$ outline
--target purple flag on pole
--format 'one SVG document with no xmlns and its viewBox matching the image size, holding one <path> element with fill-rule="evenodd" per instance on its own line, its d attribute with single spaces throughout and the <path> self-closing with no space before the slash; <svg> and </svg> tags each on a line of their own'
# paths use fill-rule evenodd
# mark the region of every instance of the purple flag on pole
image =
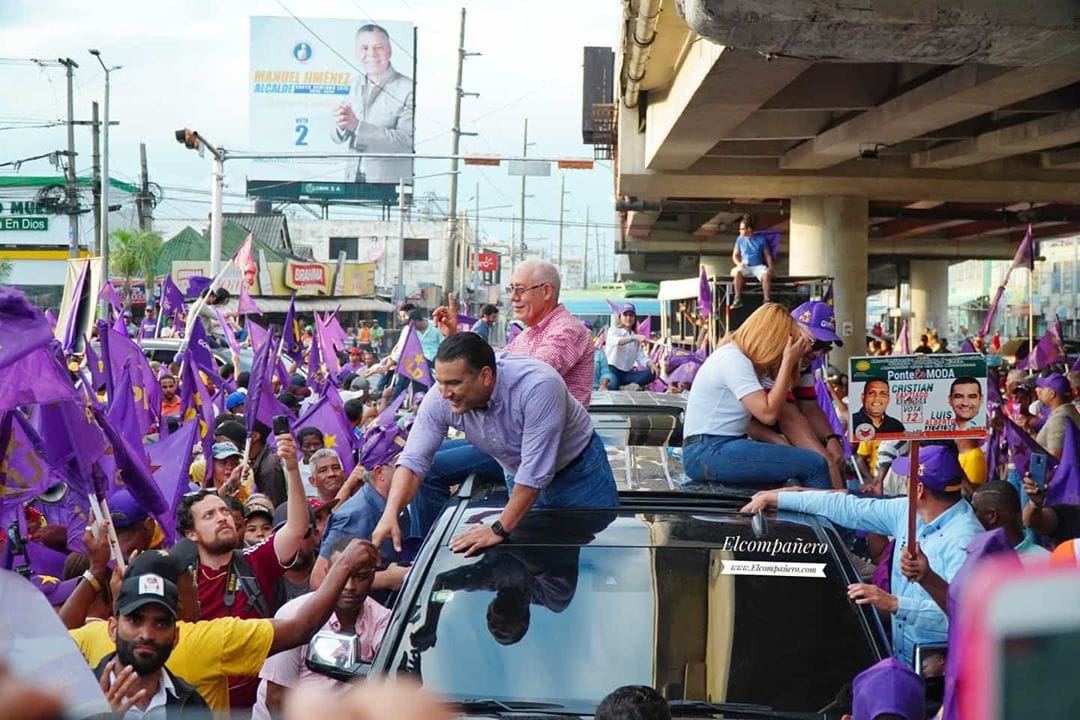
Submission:
<svg viewBox="0 0 1080 720">
<path fill-rule="evenodd" d="M 318 428 L 323 432 L 325 447 L 333 449 L 337 452 L 346 475 L 351 472 L 355 464 L 353 458 L 354 445 L 357 441 L 352 426 L 347 419 L 339 393 L 332 385 L 328 385 L 321 399 L 303 415 L 290 423 L 294 433 L 303 427 L 312 426 Z"/>
<path fill-rule="evenodd" d="M 77 470 L 77 476 L 73 478 L 80 487 L 87 491 L 93 486 L 92 467 L 108 450 L 108 442 L 101 429 L 93 419 L 93 415 L 84 400 L 70 400 L 42 405 L 40 409 L 41 424 L 39 432 L 44 444 L 46 456 L 50 464 L 55 467 L 73 463 L 72 467 Z"/>
<path fill-rule="evenodd" d="M 898 341 L 895 346 L 894 354 L 905 355 L 911 354 L 910 336 L 909 335 L 908 320 L 905 318 L 902 323 L 900 328 Z"/>
<path fill-rule="evenodd" d="M 237 312 L 244 315 L 251 314 L 262 315 L 263 313 L 251 296 L 248 287 L 246 283 L 241 283 L 241 287 L 238 300 Z"/>
<path fill-rule="evenodd" d="M 88 261 L 83 264 L 82 269 L 75 284 L 62 342 L 62 346 L 65 354 L 71 354 L 78 334 L 78 318 L 81 307 L 81 298 L 89 267 Z"/>
<path fill-rule="evenodd" d="M 102 288 L 98 296 L 99 300 L 105 300 L 112 307 L 114 311 L 118 312 L 122 309 L 123 305 L 122 299 L 111 281 L 107 281 Z"/>
<path fill-rule="evenodd" d="M 142 401 L 136 405 L 136 410 L 140 417 L 139 425 L 148 429 L 155 424 L 160 413 L 161 401 L 160 385 L 140 347 L 125 334 L 109 329 L 106 323 L 99 321 L 98 326 L 102 357 L 106 371 L 106 379 L 107 393 L 110 398 L 115 396 L 124 367 L 130 364 L 131 386 L 142 394 Z"/>
<path fill-rule="evenodd" d="M 406 394 L 401 392 L 397 398 L 384 409 L 366 428 L 358 443 L 361 448 L 359 460 L 364 469 L 370 469 L 390 462 L 399 454 L 404 446 L 406 433 L 396 422 L 396 415 L 404 401 Z"/>
<path fill-rule="evenodd" d="M 707 273 L 706 268 L 702 265 L 700 268 L 698 301 L 698 313 L 701 318 L 711 317 L 713 304 L 714 303 L 712 286 Z"/>
<path fill-rule="evenodd" d="M 668 378 L 669 383 L 692 383 L 701 365 L 693 360 L 682 362 L 676 369 L 669 373 Z"/>
<path fill-rule="evenodd" d="M 434 383 L 427 361 L 423 353 L 423 349 L 413 324 L 411 321 L 408 327 L 408 336 L 402 348 L 400 359 L 395 371 L 398 374 L 425 385 L 430 388 Z"/>
<path fill-rule="evenodd" d="M 55 312 L 52 308 L 48 308 L 45 312 L 44 315 L 52 331 L 54 331 L 58 323 L 58 319 Z"/>
<path fill-rule="evenodd" d="M 269 336 L 269 331 L 258 323 L 248 318 L 245 322 L 245 326 L 248 332 L 248 339 L 250 346 L 254 349 L 259 347 L 265 343 Z"/>
<path fill-rule="evenodd" d="M 163 497 L 151 474 L 148 460 L 142 444 L 132 445 L 110 422 L 104 411 L 94 407 L 93 412 L 98 424 L 105 434 L 112 448 L 112 458 L 115 463 L 116 475 L 110 478 L 112 485 L 118 488 L 126 487 L 137 502 L 148 512 L 156 516 L 164 515 L 171 509 Z"/>
<path fill-rule="evenodd" d="M 646 337 L 651 337 L 651 317 L 647 316 L 642 322 L 638 323 L 637 328 L 637 332 L 642 335 Z"/>
<path fill-rule="evenodd" d="M 51 470 L 46 460 L 40 440 L 36 432 L 20 411 L 4 411 L 0 418 L 0 485 L 4 490 L 0 495 L 0 505 L 19 505 L 45 491 L 52 485 Z"/>
<path fill-rule="evenodd" d="M 194 362 L 197 369 L 204 372 L 218 384 L 222 383 L 215 360 L 207 338 L 205 327 L 200 319 L 196 319 L 192 325 L 188 349 L 188 358 Z"/>
<path fill-rule="evenodd" d="M 256 350 L 250 374 L 247 399 L 245 406 L 245 418 L 248 434 L 253 433 L 256 422 L 260 422 L 271 428 L 274 415 L 289 415 L 288 410 L 274 397 L 270 375 L 274 356 L 275 343 L 272 333 L 265 344 Z"/>
<path fill-rule="evenodd" d="M 193 276 L 188 278 L 188 283 L 187 290 L 184 297 L 189 300 L 196 300 L 206 292 L 210 287 L 212 283 L 212 279 L 205 276 Z"/>
<path fill-rule="evenodd" d="M 1010 461 L 1014 463 L 1017 471 L 1021 477 L 1027 474 L 1031 455 L 1033 453 L 1048 455 L 1048 465 L 1053 466 L 1057 464 L 1054 458 L 1034 439 L 1007 417 L 1003 418 Z M 1048 471 L 1052 468 L 1048 467 Z"/>
<path fill-rule="evenodd" d="M 201 423 L 189 422 L 178 431 L 161 440 L 146 446 L 151 472 L 163 498 L 170 508 L 158 521 L 167 538 L 175 538 L 176 512 L 182 498 L 188 489 L 190 464 L 192 457 L 192 449 L 198 440 Z"/>
<path fill-rule="evenodd" d="M 109 398 L 107 417 L 116 430 L 121 433 L 131 445 L 141 445 L 143 436 L 149 431 L 150 425 L 143 424 L 147 416 L 148 408 L 141 412 L 138 405 L 146 403 L 146 394 L 132 384 L 132 369 L 130 363 L 125 363 L 120 379 L 115 388 L 116 394 Z"/>
<path fill-rule="evenodd" d="M 295 306 L 295 293 L 291 298 L 289 308 L 287 312 L 283 328 L 282 340 L 283 340 L 282 350 L 285 355 L 291 358 L 297 363 L 302 363 L 304 359 L 299 322 L 296 317 Z"/>
<path fill-rule="evenodd" d="M 213 306 L 213 310 L 222 330 L 223 336 L 231 351 L 239 356 L 240 348 L 231 325 L 222 313 L 218 306 Z"/>
<path fill-rule="evenodd" d="M 1025 267 L 1030 271 L 1034 269 L 1034 247 L 1032 233 L 1032 226 L 1029 224 L 1024 237 L 1018 249 L 1010 266 L 1007 270 L 1001 284 L 996 290 L 988 310 L 986 318 L 980 330 L 979 335 L 984 337 L 988 334 L 1001 299 L 1002 298 L 1011 275 L 1012 271 L 1020 267 Z"/>
<path fill-rule="evenodd" d="M 316 334 L 309 347 L 307 369 L 307 379 L 309 384 L 317 392 L 321 392 L 321 389 L 325 387 L 328 381 L 328 376 L 326 368 L 322 361 L 320 347 L 319 334 L 320 330 L 318 326 L 319 319 L 316 313 Z"/>
<path fill-rule="evenodd" d="M 960 353 L 973 353 L 977 352 L 971 340 L 966 338 L 963 342 L 960 349 Z"/>
<path fill-rule="evenodd" d="M 183 354 L 181 376 L 181 421 L 182 427 L 193 422 L 199 426 L 198 438 L 202 443 L 205 457 L 209 460 L 213 441 L 213 412 L 209 393 L 198 372 L 189 347 Z"/>
<path fill-rule="evenodd" d="M 173 317 L 184 308 L 184 296 L 173 280 L 171 276 L 166 276 L 162 285 L 161 302 L 161 311 L 160 315 L 163 320 Z"/>
<path fill-rule="evenodd" d="M 1028 355 L 1017 362 L 1017 369 L 1029 369 L 1037 371 L 1056 363 L 1064 362 L 1066 355 L 1060 337 L 1052 328 L 1046 332 L 1036 344 L 1034 348 Z"/>
<path fill-rule="evenodd" d="M 1073 422 L 1065 422 L 1065 433 L 1060 461 L 1048 485 L 1045 501 L 1046 505 L 1080 505 L 1080 433 Z"/>
<path fill-rule="evenodd" d="M 845 425 L 841 420 L 838 415 L 830 393 L 825 381 L 819 372 L 814 372 L 814 381 L 817 404 L 824 414 L 833 433 L 839 436 L 843 451 L 845 460 L 850 459 L 852 455 L 852 449 L 848 439 Z"/>
<path fill-rule="evenodd" d="M 79 397 L 67 369 L 61 366 L 50 346 L 41 346 L 24 355 L 3 370 L 4 379 L 0 384 L 0 411 L 20 406 L 74 399 Z"/>
<path fill-rule="evenodd" d="M 611 311 L 611 314 L 616 316 L 620 315 L 620 311 L 618 307 L 613 303 L 609 300 L 605 299 L 606 304 L 608 305 Z"/>
<path fill-rule="evenodd" d="M 37 348 L 49 345 L 53 338 L 53 334 L 45 317 L 40 310 L 28 302 L 21 290 L 7 286 L 0 286 L 0 326 L 4 335 L 0 341 L 0 368 L 7 367 Z"/>
</svg>

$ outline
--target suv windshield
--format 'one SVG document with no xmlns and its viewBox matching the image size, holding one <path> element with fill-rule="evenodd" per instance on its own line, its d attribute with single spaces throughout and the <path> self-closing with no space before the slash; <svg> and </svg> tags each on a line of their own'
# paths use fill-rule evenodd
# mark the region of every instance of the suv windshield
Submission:
<svg viewBox="0 0 1080 720">
<path fill-rule="evenodd" d="M 635 514 L 625 511 L 532 512 L 516 531 L 512 543 L 502 543 L 478 558 L 464 558 L 441 547 L 396 638 L 388 637 L 383 656 L 392 673 L 418 673 L 426 687 L 458 701 L 473 697 L 555 703 L 573 712 L 591 713 L 606 694 L 621 684 L 654 685 L 668 698 L 763 704 L 779 710 L 817 711 L 829 704 L 856 674 L 879 658 L 868 616 L 846 599 L 847 576 L 818 529 L 786 515 L 770 523 L 767 538 L 755 537 L 748 517 L 723 512 Z"/>
</svg>

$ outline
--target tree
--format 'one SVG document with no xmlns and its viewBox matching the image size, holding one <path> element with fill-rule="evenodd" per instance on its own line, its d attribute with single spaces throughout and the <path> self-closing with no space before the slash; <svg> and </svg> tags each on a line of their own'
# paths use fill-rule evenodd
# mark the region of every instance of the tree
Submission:
<svg viewBox="0 0 1080 720">
<path fill-rule="evenodd" d="M 163 241 L 159 234 L 151 231 L 139 229 L 120 229 L 110 233 L 109 247 L 110 251 L 110 271 L 125 278 L 125 303 L 130 304 L 132 278 L 139 278 L 144 280 L 148 299 L 152 297 L 154 273 L 154 268 L 161 250 Z"/>
</svg>

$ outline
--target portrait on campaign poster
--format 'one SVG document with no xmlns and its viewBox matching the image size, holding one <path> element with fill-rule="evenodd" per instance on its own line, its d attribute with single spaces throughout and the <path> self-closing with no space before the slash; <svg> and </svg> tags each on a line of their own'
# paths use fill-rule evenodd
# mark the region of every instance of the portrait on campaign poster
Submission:
<svg viewBox="0 0 1080 720">
<path fill-rule="evenodd" d="M 849 434 L 853 441 L 912 439 L 982 438 L 987 434 L 986 389 L 987 378 L 985 358 L 980 353 L 891 356 L 851 358 L 849 396 L 852 409 Z"/>
<path fill-rule="evenodd" d="M 251 17 L 249 85 L 250 149 L 262 152 L 302 151 L 355 154 L 355 159 L 313 160 L 281 160 L 258 163 L 255 174 L 259 179 L 396 184 L 413 176 L 412 159 L 372 157 L 368 154 L 408 154 L 413 152 L 415 119 L 414 28 L 409 22 L 279 17 Z"/>
</svg>

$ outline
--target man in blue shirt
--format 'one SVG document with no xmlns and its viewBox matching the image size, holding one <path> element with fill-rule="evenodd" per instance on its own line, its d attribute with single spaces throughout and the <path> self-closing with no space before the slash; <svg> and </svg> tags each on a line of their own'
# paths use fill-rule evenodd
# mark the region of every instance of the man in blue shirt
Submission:
<svg viewBox="0 0 1080 720">
<path fill-rule="evenodd" d="M 906 552 L 907 537 L 908 499 L 904 497 L 886 499 L 862 498 L 836 492 L 787 492 L 774 490 L 757 493 L 743 511 L 752 512 L 772 508 L 818 514 L 840 526 L 895 537 L 897 551 L 893 555 L 891 571 L 891 595 L 873 584 L 858 583 L 848 586 L 849 598 L 860 605 L 868 604 L 891 616 L 893 656 L 911 665 L 917 644 L 946 643 L 948 635 L 948 621 L 943 611 L 922 586 L 907 579 L 900 570 L 900 552 Z M 965 560 L 967 544 L 983 529 L 971 507 L 961 496 L 962 469 L 952 449 L 939 446 L 922 448 L 917 469 L 916 532 L 918 545 L 940 577 L 949 583 Z M 897 474 L 910 476 L 910 457 L 900 457 L 891 466 Z"/>
<path fill-rule="evenodd" d="M 755 277 L 762 285 L 764 303 L 770 303 L 773 261 L 774 261 L 765 237 L 753 233 L 749 216 L 744 216 L 740 223 L 739 234 L 736 240 L 732 255 L 733 267 L 731 273 L 734 280 L 735 297 L 730 308 L 734 309 L 743 306 L 741 297 L 747 277 Z"/>
<path fill-rule="evenodd" d="M 481 308 L 480 317 L 477 323 L 473 326 L 472 331 L 480 336 L 490 344 L 491 340 L 490 335 L 491 329 L 494 325 L 497 319 L 499 311 L 497 306 L 490 304 L 486 304 Z"/>
</svg>

